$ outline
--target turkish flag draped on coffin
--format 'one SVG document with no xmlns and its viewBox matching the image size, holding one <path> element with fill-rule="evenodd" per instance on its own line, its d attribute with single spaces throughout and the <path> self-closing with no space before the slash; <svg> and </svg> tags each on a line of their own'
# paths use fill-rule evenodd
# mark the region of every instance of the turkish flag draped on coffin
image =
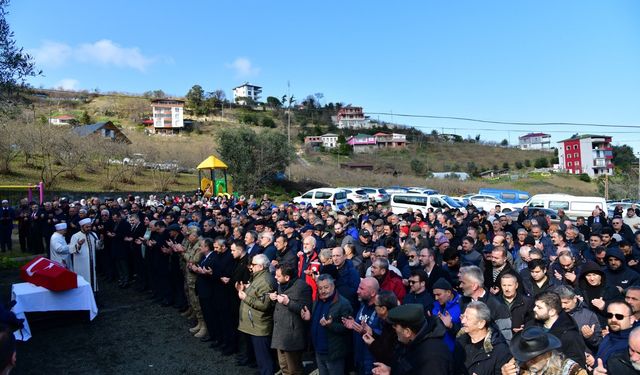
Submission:
<svg viewBox="0 0 640 375">
<path fill-rule="evenodd" d="M 52 291 L 62 291 L 77 288 L 77 274 L 68 270 L 61 265 L 44 257 L 38 256 L 28 263 L 21 267 L 20 274 L 22 279 L 27 282 L 46 288 Z"/>
</svg>

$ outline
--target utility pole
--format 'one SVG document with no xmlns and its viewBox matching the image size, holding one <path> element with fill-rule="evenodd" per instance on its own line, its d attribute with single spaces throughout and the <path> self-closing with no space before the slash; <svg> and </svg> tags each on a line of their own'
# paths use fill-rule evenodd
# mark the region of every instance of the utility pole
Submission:
<svg viewBox="0 0 640 375">
<path fill-rule="evenodd" d="M 608 178 L 609 174 L 607 172 L 605 175 L 605 200 L 608 200 L 609 198 L 609 183 Z"/>
<path fill-rule="evenodd" d="M 639 165 L 638 174 L 639 172 L 638 181 L 638 197 L 640 202 L 640 152 L 636 153 L 636 155 L 639 161 Z"/>
<path fill-rule="evenodd" d="M 287 95 L 288 100 L 289 98 L 288 110 L 287 108 L 288 119 L 287 132 L 288 144 L 289 148 L 291 146 L 290 129 L 291 122 L 290 117 L 291 102 L 290 97 L 290 81 L 287 81 L 288 90 Z"/>
</svg>

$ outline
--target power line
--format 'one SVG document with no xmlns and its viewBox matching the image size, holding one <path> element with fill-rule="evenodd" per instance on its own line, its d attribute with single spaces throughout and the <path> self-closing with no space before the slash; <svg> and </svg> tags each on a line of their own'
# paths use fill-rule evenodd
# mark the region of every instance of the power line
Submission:
<svg viewBox="0 0 640 375">
<path fill-rule="evenodd" d="M 444 129 L 450 129 L 454 131 L 460 130 L 483 131 L 489 131 L 504 132 L 508 129 L 484 128 L 469 128 L 451 127 L 447 127 L 435 126 L 437 127 L 426 125 L 402 125 L 407 127 L 422 128 L 435 129 L 439 128 Z M 573 134 L 577 132 L 575 130 L 571 131 L 567 130 L 549 130 L 545 133 L 560 133 Z M 637 134 L 637 131 L 609 131 L 606 133 L 615 134 Z M 524 132 L 525 130 L 521 130 Z"/>
<path fill-rule="evenodd" d="M 443 119 L 474 122 L 494 124 L 507 125 L 532 126 L 556 126 L 560 125 L 577 126 L 603 127 L 608 128 L 614 127 L 621 128 L 631 128 L 636 129 L 640 128 L 639 125 L 602 124 L 598 123 L 585 123 L 563 122 L 531 122 L 511 121 L 513 122 L 488 120 L 464 117 L 428 115 L 395 113 L 381 112 L 367 112 L 367 114 L 397 116 L 403 117 L 418 118 Z"/>
</svg>

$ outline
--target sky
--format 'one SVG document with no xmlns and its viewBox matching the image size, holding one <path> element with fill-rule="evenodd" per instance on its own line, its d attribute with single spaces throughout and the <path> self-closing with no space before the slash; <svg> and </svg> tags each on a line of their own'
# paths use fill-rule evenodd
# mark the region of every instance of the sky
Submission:
<svg viewBox="0 0 640 375">
<path fill-rule="evenodd" d="M 613 136 L 613 144 L 627 144 L 640 152 L 640 1 L 605 1 L 577 0 L 407 1 L 395 3 L 376 1 L 269 2 L 247 1 L 78 1 L 12 0 L 8 17 L 18 45 L 31 53 L 44 75 L 30 80 L 35 87 L 77 89 L 139 93 L 159 89 L 173 96 L 184 96 L 195 83 L 209 91 L 221 89 L 232 99 L 232 88 L 246 82 L 263 87 L 263 98 L 291 93 L 300 101 L 310 94 L 323 93 L 322 103 L 339 102 L 360 106 L 374 119 L 414 126 L 426 132 L 436 131 L 496 141 L 507 139 L 515 145 L 520 135 L 540 131 L 552 134 L 552 144 L 576 133 L 604 134 Z M 398 116 L 402 114 L 459 117 L 507 122 L 600 124 L 628 126 L 544 125 L 495 124 L 456 120 Z"/>
</svg>

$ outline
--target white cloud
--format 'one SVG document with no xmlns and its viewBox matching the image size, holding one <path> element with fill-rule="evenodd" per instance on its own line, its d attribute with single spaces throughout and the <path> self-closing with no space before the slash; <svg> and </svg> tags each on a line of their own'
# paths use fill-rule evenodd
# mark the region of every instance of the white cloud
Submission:
<svg viewBox="0 0 640 375">
<path fill-rule="evenodd" d="M 82 63 L 121 67 L 126 68 L 132 68 L 142 72 L 146 71 L 147 67 L 156 62 L 158 58 L 144 56 L 138 47 L 123 47 L 112 41 L 107 39 L 103 39 L 92 43 L 84 43 L 78 46 L 74 47 L 64 43 L 49 41 L 44 41 L 42 45 L 38 48 L 29 50 L 29 52 L 34 58 L 37 65 L 44 68 L 48 67 L 53 68 L 59 67 L 71 60 Z M 170 58 L 163 58 L 164 61 L 169 61 Z"/>
<path fill-rule="evenodd" d="M 73 50 L 69 45 L 62 43 L 50 41 L 44 41 L 41 47 L 34 49 L 28 50 L 28 53 L 32 55 L 39 66 L 48 67 L 58 67 L 62 65 L 72 56 Z"/>
<path fill-rule="evenodd" d="M 64 90 L 78 90 L 79 88 L 79 81 L 75 79 L 70 78 L 66 78 L 61 80 L 53 86 L 56 88 L 60 88 Z"/>
<path fill-rule="evenodd" d="M 227 65 L 228 68 L 235 70 L 236 76 L 240 78 L 254 76 L 258 75 L 260 71 L 260 68 L 254 67 L 249 59 L 244 57 L 239 57 L 232 63 Z"/>
<path fill-rule="evenodd" d="M 139 48 L 135 47 L 130 48 L 122 47 L 108 39 L 103 39 L 91 44 L 87 43 L 80 46 L 76 51 L 76 56 L 79 61 L 86 62 L 94 61 L 103 65 L 114 65 L 120 67 L 130 67 L 144 72 L 148 66 L 154 62 L 154 59 L 146 57 L 140 52 Z"/>
</svg>

